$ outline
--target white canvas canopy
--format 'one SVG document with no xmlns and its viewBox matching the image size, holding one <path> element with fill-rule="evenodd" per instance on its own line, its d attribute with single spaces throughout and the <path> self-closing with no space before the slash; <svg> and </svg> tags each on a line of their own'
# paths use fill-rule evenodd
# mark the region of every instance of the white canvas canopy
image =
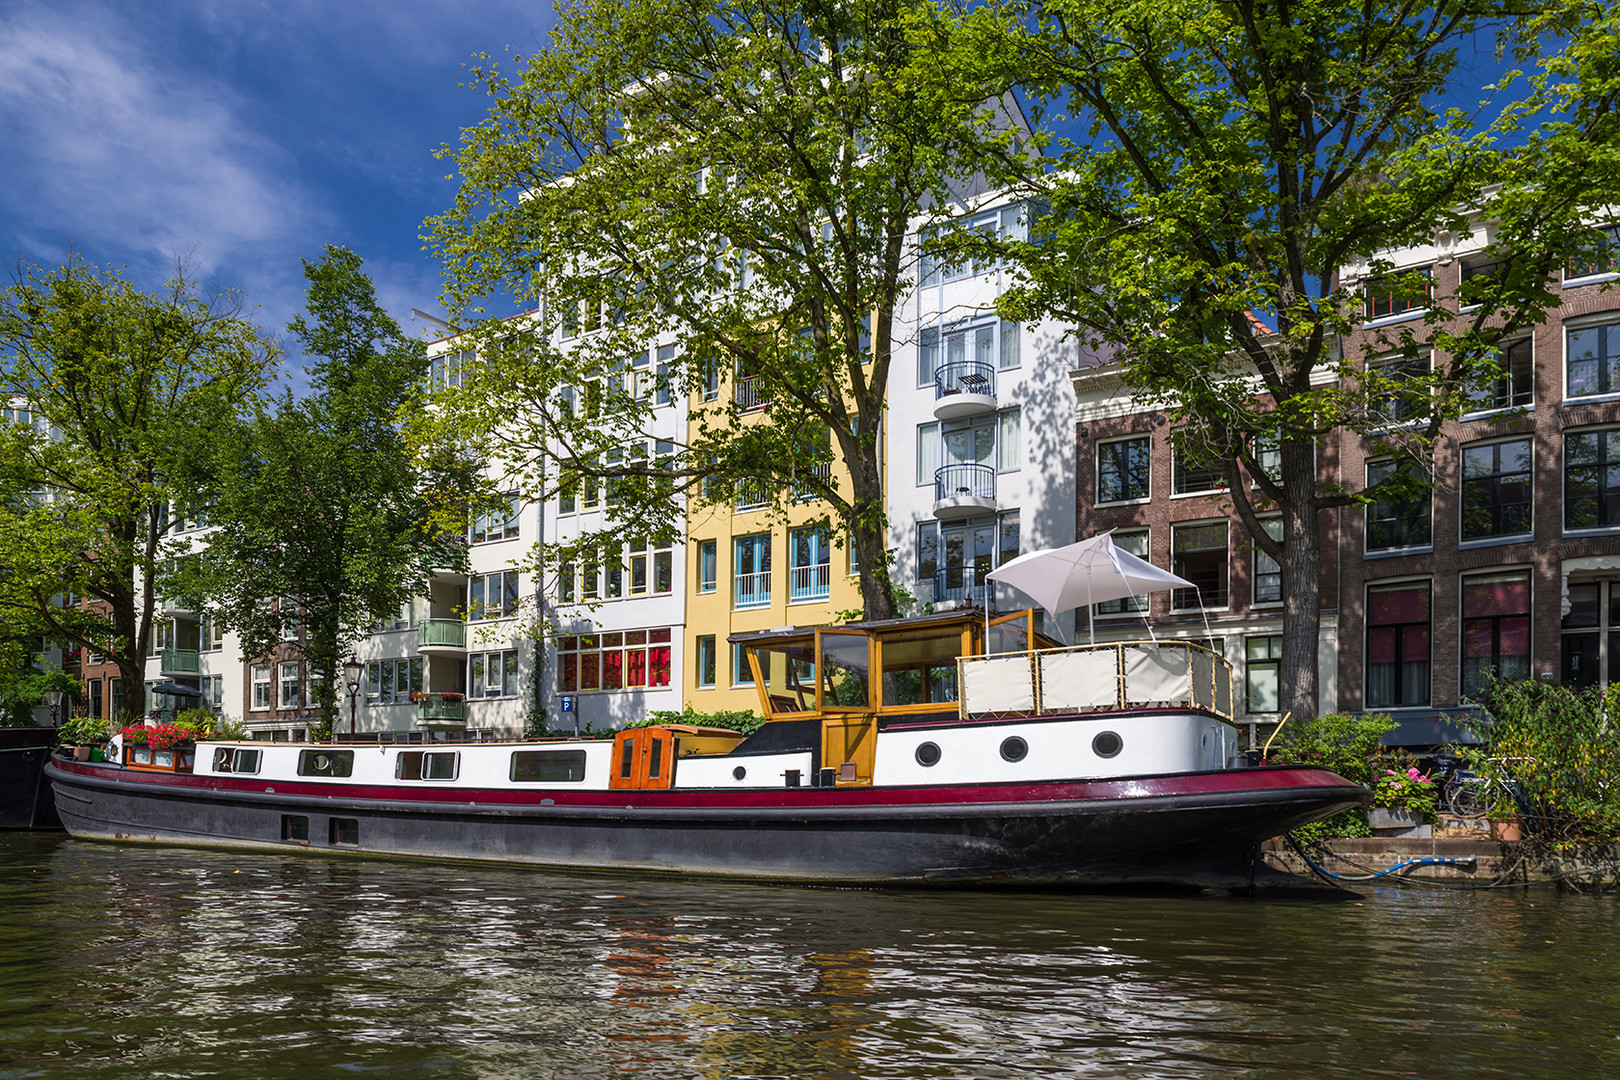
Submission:
<svg viewBox="0 0 1620 1080">
<path fill-rule="evenodd" d="M 1016 557 L 986 575 L 988 579 L 1001 581 L 1022 591 L 1055 616 L 1079 607 L 1151 592 L 1197 587 L 1191 582 L 1116 547 L 1109 534 L 1102 534 L 1061 548 L 1030 552 Z"/>
</svg>

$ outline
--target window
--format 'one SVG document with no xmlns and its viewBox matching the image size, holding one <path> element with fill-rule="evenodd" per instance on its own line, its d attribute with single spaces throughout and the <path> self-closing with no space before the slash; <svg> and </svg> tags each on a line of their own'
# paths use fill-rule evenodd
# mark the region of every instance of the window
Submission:
<svg viewBox="0 0 1620 1080">
<path fill-rule="evenodd" d="M 732 653 L 733 686 L 753 686 L 755 682 L 753 672 L 748 660 L 746 648 L 740 644 L 733 644 Z"/>
<path fill-rule="evenodd" d="M 1528 571 L 1475 575 L 1462 579 L 1462 658 L 1461 689 L 1462 695 L 1478 698 L 1486 689 L 1492 677 L 1512 681 L 1528 679 L 1530 674 L 1530 580 Z"/>
<path fill-rule="evenodd" d="M 1620 672 L 1620 603 L 1620 589 L 1616 582 L 1570 583 L 1568 590 L 1570 607 L 1562 622 L 1561 655 L 1561 682 L 1578 689 L 1615 681 Z"/>
<path fill-rule="evenodd" d="M 940 426 L 936 421 L 917 425 L 916 483 L 920 485 L 934 485 L 937 471 L 942 465 L 942 445 L 940 437 Z"/>
<path fill-rule="evenodd" d="M 262 752 L 254 749 L 222 747 L 215 750 L 213 762 L 213 772 L 220 773 L 257 774 L 260 770 Z"/>
<path fill-rule="evenodd" d="M 659 346 L 657 351 L 656 386 L 656 403 L 660 405 L 672 402 L 673 386 L 672 382 L 673 366 L 676 355 L 676 347 L 672 345 Z"/>
<path fill-rule="evenodd" d="M 698 548 L 698 591 L 704 593 L 714 592 L 717 588 L 717 541 L 710 540 L 700 542 Z"/>
<path fill-rule="evenodd" d="M 789 536 L 790 569 L 789 574 L 789 603 L 827 600 L 830 592 L 830 543 L 826 531 L 819 528 L 791 529 Z"/>
<path fill-rule="evenodd" d="M 919 235 L 919 284 L 926 286 L 961 280 L 995 270 L 998 264 L 985 258 L 977 260 L 959 255 L 949 256 L 932 249 L 946 229 L 976 232 L 990 238 L 1001 237 L 1009 239 L 1020 238 L 1024 235 L 1021 206 L 1010 206 L 962 217 L 945 227 L 923 230 Z"/>
<path fill-rule="evenodd" d="M 1470 389 L 1466 394 L 1470 412 L 1532 405 L 1533 399 L 1533 350 L 1531 338 L 1524 338 L 1499 347 L 1493 361 L 1497 373 L 1482 385 Z"/>
<path fill-rule="evenodd" d="M 1118 502 L 1145 499 L 1149 496 L 1149 476 L 1151 445 L 1151 436 L 1145 435 L 1097 444 L 1097 502 L 1102 503 Z"/>
<path fill-rule="evenodd" d="M 297 772 L 301 776 L 348 777 L 352 775 L 354 750 L 312 749 L 300 751 Z"/>
<path fill-rule="evenodd" d="M 1022 327 L 1019 322 L 1002 319 L 999 324 L 998 367 L 1002 370 L 1017 368 L 1020 364 Z"/>
<path fill-rule="evenodd" d="M 367 705 L 388 705 L 408 702 L 413 694 L 421 691 L 423 687 L 423 659 L 419 658 L 400 658 L 368 662 L 366 670 L 366 693 L 365 700 Z"/>
<path fill-rule="evenodd" d="M 1510 441 L 1470 445 L 1462 447 L 1462 511 L 1461 536 L 1464 541 L 1530 533 L 1532 517 L 1531 489 L 1532 477 L 1532 444 L 1528 438 Z"/>
<path fill-rule="evenodd" d="M 468 351 L 440 353 L 430 359 L 430 380 L 434 386 L 456 388 L 464 385 L 465 376 L 469 373 L 475 358 L 473 353 Z"/>
<path fill-rule="evenodd" d="M 200 678 L 200 688 L 202 692 L 201 705 L 218 711 L 222 708 L 224 675 L 207 675 Z M 93 685 L 98 698 L 100 684 L 98 679 Z M 99 710 L 91 715 L 100 715 Z"/>
<path fill-rule="evenodd" d="M 1591 246 L 1592 250 L 1574 259 L 1565 267 L 1564 276 L 1566 281 L 1591 276 L 1614 273 L 1620 266 L 1620 226 L 1609 226 L 1593 231 Z"/>
<path fill-rule="evenodd" d="M 628 546 L 629 594 L 635 596 L 649 593 L 662 594 L 672 591 L 672 552 L 669 545 L 652 545 L 644 540 L 632 540 Z"/>
<path fill-rule="evenodd" d="M 518 693 L 518 654 L 516 650 L 503 650 L 468 654 L 468 698 L 515 697 Z"/>
<path fill-rule="evenodd" d="M 469 580 L 468 620 L 472 621 L 507 617 L 517 614 L 519 578 L 517 570 L 506 570 L 483 575 L 474 575 Z"/>
<path fill-rule="evenodd" d="M 735 592 L 734 607 L 741 608 L 768 606 L 771 601 L 771 538 L 767 533 L 739 538 L 735 541 Z"/>
<path fill-rule="evenodd" d="M 1432 527 L 1429 490 L 1425 489 L 1419 493 L 1408 495 L 1388 493 L 1376 497 L 1366 506 L 1366 548 L 1368 552 L 1428 546 L 1432 541 Z M 1370 489 L 1395 475 L 1397 465 L 1392 459 L 1369 463 L 1367 467 L 1367 485 Z"/>
<path fill-rule="evenodd" d="M 1372 419 L 1392 424 L 1399 424 L 1417 420 L 1427 416 L 1428 390 L 1421 384 L 1415 387 L 1409 385 L 1410 381 L 1424 378 L 1430 374 L 1431 358 L 1427 353 L 1414 356 L 1402 356 L 1380 360 L 1369 365 L 1367 370 L 1381 381 L 1381 385 L 1372 390 L 1368 406 Z"/>
<path fill-rule="evenodd" d="M 333 817 L 329 821 L 329 843 L 333 846 L 358 846 L 358 819 Z"/>
<path fill-rule="evenodd" d="M 565 692 L 592 690 L 617 690 L 667 687 L 670 683 L 671 648 L 671 629 L 661 628 L 566 636 L 560 639 L 558 650 L 558 690 Z"/>
<path fill-rule="evenodd" d="M 395 761 L 395 778 L 405 780 L 440 781 L 454 781 L 459 776 L 459 753 L 452 751 L 405 751 L 398 754 Z"/>
<path fill-rule="evenodd" d="M 701 688 L 713 688 L 716 684 L 717 666 L 716 639 L 715 635 L 707 635 L 696 638 L 696 685 Z"/>
<path fill-rule="evenodd" d="M 1175 610 L 1196 610 L 1200 607 L 1225 607 L 1228 602 L 1228 552 L 1227 523 L 1223 521 L 1173 526 L 1172 531 L 1172 572 L 1195 585 L 1194 589 L 1178 589 L 1173 592 L 1172 605 Z"/>
<path fill-rule="evenodd" d="M 745 478 L 739 482 L 735 510 L 742 512 L 766 507 L 770 503 L 769 488 L 765 480 L 757 478 Z"/>
<path fill-rule="evenodd" d="M 1430 698 L 1430 590 L 1427 582 L 1369 588 L 1367 596 L 1368 624 L 1367 628 L 1365 708 L 1393 708 L 1428 705 Z"/>
<path fill-rule="evenodd" d="M 509 777 L 511 781 L 521 783 L 579 783 L 585 780 L 586 754 L 585 750 L 547 750 L 543 751 L 514 751 L 511 756 Z"/>
<path fill-rule="evenodd" d="M 221 651 L 223 647 L 224 631 L 223 626 L 216 621 L 204 615 L 201 620 L 199 633 L 200 651 L 207 652 Z"/>
<path fill-rule="evenodd" d="M 1253 601 L 1255 605 L 1281 603 L 1282 599 L 1281 573 L 1279 563 L 1264 551 L 1256 542 L 1253 547 L 1254 558 Z M 1284 537 L 1283 524 L 1281 518 L 1266 518 L 1259 523 L 1269 537 L 1281 543 Z"/>
<path fill-rule="evenodd" d="M 271 683 L 270 666 L 266 664 L 255 664 L 250 666 L 251 702 L 250 709 L 257 710 L 269 709 L 271 705 Z M 115 697 L 115 708 L 120 704 Z"/>
<path fill-rule="evenodd" d="M 516 493 L 501 496 L 503 502 L 500 506 L 480 512 L 471 526 L 471 542 L 479 543 L 518 538 L 519 534 L 519 523 L 521 504 Z"/>
<path fill-rule="evenodd" d="M 1424 309 L 1428 306 L 1432 291 L 1432 270 L 1426 267 L 1396 273 L 1370 281 L 1364 286 L 1365 318 L 1371 320 L 1393 316 Z"/>
<path fill-rule="evenodd" d="M 1564 525 L 1567 530 L 1620 526 L 1620 428 L 1565 433 L 1564 442 L 1565 452 L 1564 475 Z"/>
<path fill-rule="evenodd" d="M 939 365 L 939 331 L 937 327 L 930 327 L 922 330 L 919 337 L 918 350 L 917 385 L 921 387 L 934 385 L 936 372 Z"/>
<path fill-rule="evenodd" d="M 1172 455 L 1173 479 L 1172 486 L 1174 495 L 1188 494 L 1220 490 L 1226 487 L 1224 465 L 1220 459 L 1206 456 L 1198 450 L 1174 448 Z"/>
<path fill-rule="evenodd" d="M 1620 321 L 1566 329 L 1567 378 L 1566 397 L 1573 398 L 1583 396 L 1620 392 Z"/>
<path fill-rule="evenodd" d="M 1122 551 L 1139 557 L 1145 560 L 1149 558 L 1149 529 L 1131 529 L 1127 530 L 1116 530 L 1111 534 L 1114 545 Z M 1148 610 L 1149 594 L 1144 593 L 1133 596 L 1101 602 L 1094 605 L 1096 615 L 1114 615 L 1140 613 Z"/>
<path fill-rule="evenodd" d="M 1246 642 L 1246 711 L 1251 714 L 1264 713 L 1277 713 L 1280 709 L 1280 663 L 1283 640 L 1281 636 L 1249 637 Z"/>
<path fill-rule="evenodd" d="M 720 390 L 720 383 L 718 366 L 712 361 L 705 365 L 703 372 L 702 401 L 713 401 L 718 399 Z"/>
<path fill-rule="evenodd" d="M 1021 464 L 1020 436 L 1021 418 L 1021 409 L 1017 407 L 1001 410 L 997 415 L 996 458 L 997 471 L 1002 472 L 1018 470 Z"/>
</svg>

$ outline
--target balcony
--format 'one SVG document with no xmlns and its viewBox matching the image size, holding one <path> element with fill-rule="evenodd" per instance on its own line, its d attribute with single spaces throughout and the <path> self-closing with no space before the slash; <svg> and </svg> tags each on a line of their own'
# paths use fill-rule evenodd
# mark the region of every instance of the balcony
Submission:
<svg viewBox="0 0 1620 1080">
<path fill-rule="evenodd" d="M 936 470 L 934 505 L 933 512 L 936 519 L 943 521 L 959 520 L 994 512 L 996 508 L 995 488 L 996 472 L 993 466 L 977 464 L 953 464 Z"/>
<path fill-rule="evenodd" d="M 418 627 L 418 652 L 425 655 L 449 654 L 466 651 L 466 623 L 458 619 L 425 619 Z"/>
<path fill-rule="evenodd" d="M 172 649 L 163 649 L 160 655 L 160 673 L 165 676 L 182 675 L 194 675 L 200 672 L 200 659 L 198 650 Z"/>
<path fill-rule="evenodd" d="M 198 619 L 198 612 L 178 599 L 166 599 L 160 602 L 160 612 L 166 616 L 182 619 Z"/>
<path fill-rule="evenodd" d="M 935 571 L 933 581 L 933 602 L 937 610 L 951 610 L 963 607 L 973 607 L 990 610 L 993 593 L 992 584 L 984 577 L 988 570 L 969 565 L 944 566 Z"/>
<path fill-rule="evenodd" d="M 996 367 L 979 361 L 958 361 L 940 366 L 935 373 L 936 402 L 933 414 L 940 420 L 950 420 L 996 411 Z"/>
<path fill-rule="evenodd" d="M 740 573 L 735 578 L 735 598 L 734 607 L 738 609 L 753 608 L 769 606 L 771 602 L 771 572 L 768 570 L 754 573 Z"/>
<path fill-rule="evenodd" d="M 825 563 L 791 567 L 789 573 L 789 603 L 819 601 L 828 599 L 830 595 L 830 565 Z"/>
<path fill-rule="evenodd" d="M 740 411 L 746 412 L 764 409 L 769 405 L 769 399 L 759 386 L 759 375 L 742 377 L 737 380 L 734 389 L 735 401 Z"/>
<path fill-rule="evenodd" d="M 463 695 L 458 693 L 423 693 L 415 694 L 417 709 L 417 723 L 423 725 L 434 725 L 465 724 L 467 719 L 467 704 Z"/>
<path fill-rule="evenodd" d="M 425 546 L 424 553 L 432 577 L 436 579 L 453 580 L 463 580 L 468 576 L 467 542 L 463 537 L 445 536 Z"/>
</svg>

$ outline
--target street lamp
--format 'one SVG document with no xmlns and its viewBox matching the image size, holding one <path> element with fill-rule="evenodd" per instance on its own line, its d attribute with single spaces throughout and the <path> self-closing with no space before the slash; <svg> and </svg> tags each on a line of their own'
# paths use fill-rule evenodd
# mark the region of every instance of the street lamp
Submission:
<svg viewBox="0 0 1620 1080">
<path fill-rule="evenodd" d="M 352 655 L 342 663 L 345 675 L 345 684 L 349 698 L 350 710 L 350 735 L 352 740 L 356 733 L 356 712 L 358 695 L 364 672 L 364 664 L 356 657 Z"/>
<path fill-rule="evenodd" d="M 357 697 L 364 666 L 357 658 L 351 655 L 343 664 L 345 674 L 351 714 L 350 735 L 352 740 L 356 734 L 356 717 Z"/>
<path fill-rule="evenodd" d="M 60 688 L 52 687 L 44 691 L 45 698 L 51 709 L 51 724 L 53 728 L 57 726 L 58 720 L 58 710 L 62 701 L 64 694 Z"/>
</svg>

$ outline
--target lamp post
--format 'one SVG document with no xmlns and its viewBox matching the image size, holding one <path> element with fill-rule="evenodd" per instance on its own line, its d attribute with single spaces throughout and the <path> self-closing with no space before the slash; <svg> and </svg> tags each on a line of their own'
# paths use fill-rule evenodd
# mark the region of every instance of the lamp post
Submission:
<svg viewBox="0 0 1620 1080">
<path fill-rule="evenodd" d="M 64 695 L 60 688 L 53 687 L 44 692 L 45 698 L 51 709 L 51 725 L 54 729 L 58 724 L 58 711 Z"/>
<path fill-rule="evenodd" d="M 350 707 L 350 735 L 352 740 L 356 734 L 356 719 L 357 697 L 364 665 L 353 655 L 343 662 Z"/>
</svg>

